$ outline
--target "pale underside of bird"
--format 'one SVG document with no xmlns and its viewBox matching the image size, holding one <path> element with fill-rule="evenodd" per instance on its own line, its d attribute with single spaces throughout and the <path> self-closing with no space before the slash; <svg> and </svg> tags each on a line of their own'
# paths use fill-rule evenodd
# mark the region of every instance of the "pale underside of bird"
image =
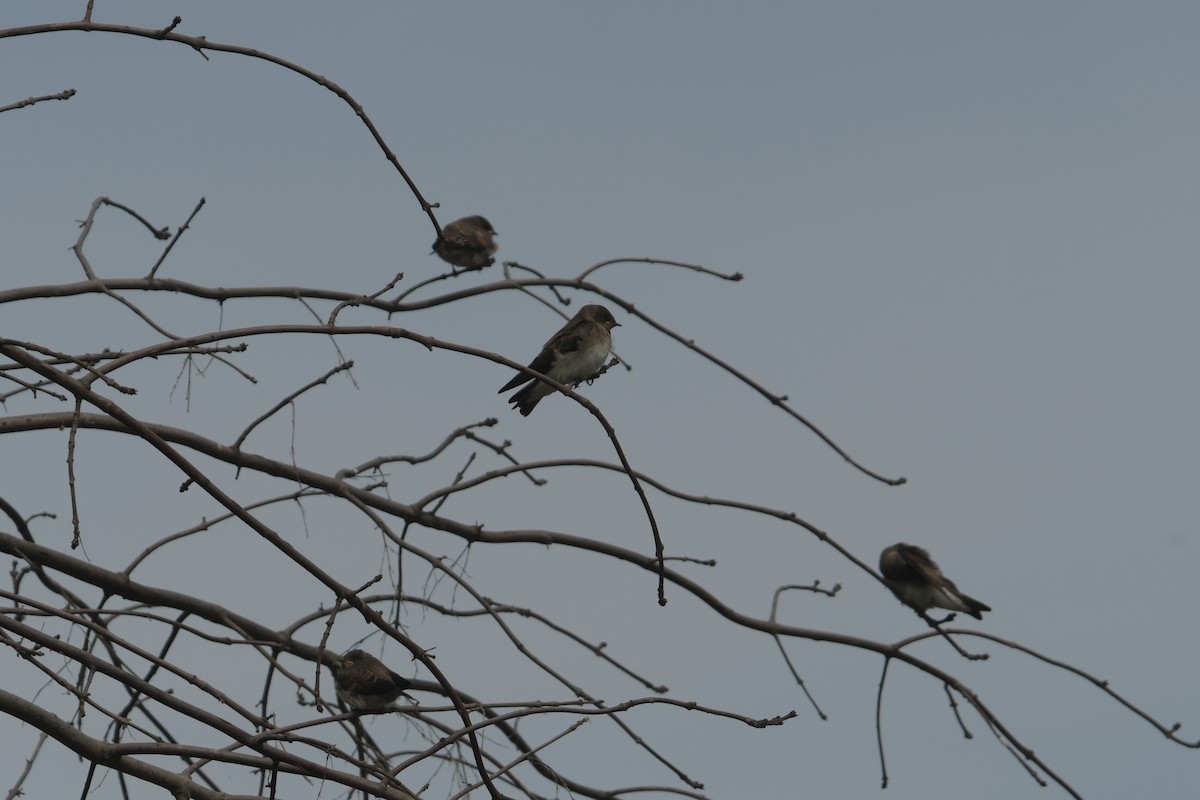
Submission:
<svg viewBox="0 0 1200 800">
<path fill-rule="evenodd" d="M 387 668 L 380 660 L 361 650 L 356 649 L 348 652 L 340 658 L 334 670 L 337 697 L 354 710 L 379 711 L 393 708 L 394 701 L 402 695 L 412 698 L 404 691 L 413 685 L 403 677 Z"/>
<path fill-rule="evenodd" d="M 488 220 L 484 216 L 475 215 L 462 218 L 450 223 L 443 228 L 441 235 L 432 245 L 432 251 L 447 263 L 468 269 L 479 269 L 495 263 L 493 256 L 499 248 L 493 237 L 498 235 Z"/>
<path fill-rule="evenodd" d="M 934 608 L 966 613 L 981 620 L 983 612 L 992 610 L 989 606 L 961 592 L 953 581 L 943 575 L 940 569 L 923 548 L 902 543 L 885 548 L 880 557 L 880 572 L 889 588 L 902 602 L 921 612 Z"/>
<path fill-rule="evenodd" d="M 619 325 L 605 306 L 591 304 L 585 306 L 545 344 L 537 358 L 528 367 L 567 386 L 573 387 L 595 375 L 605 363 L 611 349 L 611 329 Z M 500 389 L 499 394 L 528 383 L 508 399 L 524 416 L 528 416 L 540 400 L 556 391 L 553 387 L 521 371 Z"/>
</svg>

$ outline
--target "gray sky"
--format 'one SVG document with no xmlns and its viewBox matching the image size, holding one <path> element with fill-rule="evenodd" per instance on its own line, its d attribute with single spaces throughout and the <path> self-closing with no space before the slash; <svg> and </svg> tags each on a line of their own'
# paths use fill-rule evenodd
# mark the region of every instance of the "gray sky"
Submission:
<svg viewBox="0 0 1200 800">
<path fill-rule="evenodd" d="M 96 20 L 160 28 L 180 13 L 182 33 L 265 50 L 328 76 L 357 98 L 443 220 L 483 212 L 500 232 L 500 255 L 566 278 L 605 258 L 656 256 L 746 275 L 736 284 L 642 263 L 609 267 L 596 280 L 780 394 L 863 464 L 909 484 L 892 488 L 867 478 L 744 385 L 617 309 L 616 349 L 634 365 L 581 389 L 612 420 L 633 464 L 678 489 L 796 511 L 867 562 L 896 540 L 927 546 L 952 579 L 996 610 L 975 626 L 1090 671 L 1148 712 L 1197 736 L 1195 576 L 1200 566 L 1197 322 L 1200 189 L 1200 7 L 1190 3 L 456 4 L 97 2 Z M 73 87 L 74 99 L 2 114 L 4 288 L 81 280 L 69 248 L 93 198 L 105 194 L 174 229 L 203 195 L 208 203 L 165 266 L 163 275 L 206 285 L 298 285 L 370 293 L 404 270 L 404 287 L 439 271 L 430 223 L 350 109 L 324 89 L 268 63 L 113 35 L 68 33 L 0 40 L 0 105 Z M 652 576 L 574 553 L 525 546 L 472 551 L 470 576 L 487 596 L 548 611 L 681 697 L 759 717 L 797 710 L 800 718 L 766 732 L 659 708 L 630 719 L 714 797 L 869 796 L 880 786 L 873 713 L 879 658 L 835 646 L 792 642 L 789 650 L 829 720 L 817 720 L 767 637 L 737 630 L 677 589 L 660 610 Z M 510 373 L 496 366 L 404 342 L 343 339 L 360 387 L 338 381 L 260 431 L 246 447 L 331 472 L 382 454 L 427 452 L 456 426 L 498 415 L 491 439 L 511 439 L 518 458 L 613 457 L 602 429 L 576 404 L 552 396 L 523 420 L 494 393 Z M 935 641 L 914 650 L 965 679 L 1018 736 L 1086 797 L 1184 797 L 1200 780 L 1196 753 L 1173 744 L 1089 685 L 997 645 L 965 639 L 992 659 L 968 665 Z M 766 617 L 776 585 L 842 583 L 838 598 L 788 595 L 780 620 L 889 641 L 921 632 L 921 623 L 876 583 L 798 527 L 679 502 L 651 493 L 670 553 L 719 560 L 689 571 L 741 612 Z M 964 741 L 937 682 L 899 666 L 889 675 L 885 724 L 891 798 L 1031 796 L 1036 786 L 971 712 Z M 88 556 L 117 570 L 151 541 L 218 511 L 137 441 L 93 432 L 80 437 L 79 469 Z M 131 412 L 228 440 L 281 396 L 337 363 L 327 340 L 258 341 L 240 363 L 262 381 L 253 386 L 216 367 L 193 380 L 190 410 L 171 363 L 140 367 Z M 562 471 L 540 490 L 515 477 L 450 502 L 447 514 L 492 529 L 546 527 L 650 549 L 638 499 L 621 478 Z M 330 598 L 292 569 L 260 587 L 271 554 L 248 531 L 230 526 L 145 566 L 145 582 L 178 586 L 282 625 Z M 392 324 L 527 361 L 560 322 L 530 299 L 508 292 L 397 318 Z M 472 623 L 447 624 L 412 613 L 409 631 L 468 692 L 494 700 L 566 695 L 494 651 L 492 632 Z M 112 302 L 90 298 L 5 305 L 0 334 L 77 352 L 136 347 L 152 334 Z M 378 570 L 381 543 L 363 520 L 319 503 L 263 515 L 342 580 L 358 586 Z M 38 532 L 46 543 L 69 539 L 64 436 L 29 433 L 0 445 L 0 468 L 23 513 L 57 512 Z M 671 784 L 672 778 L 596 720 L 546 753 L 577 779 L 599 785 Z M 177 333 L 309 318 L 295 304 L 231 302 L 141 298 Z M 142 276 L 161 248 L 126 218 L 108 209 L 88 244 L 93 266 L 106 277 Z M 613 703 L 645 692 L 553 639 L 536 638 L 546 655 Z M 470 451 L 462 447 L 431 470 L 394 467 L 391 495 L 406 502 L 450 480 Z M 6 2 L 2 27 L 80 18 L 84 2 Z M 58 749 L 53 773 L 45 756 L 26 788 L 32 798 L 78 787 L 77 763 Z M 20 769 L 34 736 L 1 721 L 0 775 Z M 222 468 L 221 485 L 246 501 L 290 488 L 235 480 Z M 222 687 L 253 702 L 261 685 L 229 668 Z M 367 629 L 346 619 L 333 638 L 346 647 Z M 403 719 L 375 720 L 377 736 L 405 737 Z M 23 398 L 4 414 L 63 409 Z M 340 321 L 384 325 L 383 316 L 360 310 Z M 481 452 L 475 473 L 501 465 Z M 422 545 L 458 552 L 426 532 Z"/>
</svg>

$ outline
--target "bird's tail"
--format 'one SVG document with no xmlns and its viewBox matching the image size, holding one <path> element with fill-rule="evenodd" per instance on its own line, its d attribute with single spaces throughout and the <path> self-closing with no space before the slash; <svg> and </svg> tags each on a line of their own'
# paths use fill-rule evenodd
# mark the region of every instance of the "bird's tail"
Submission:
<svg viewBox="0 0 1200 800">
<path fill-rule="evenodd" d="M 992 609 L 987 605 L 966 595 L 959 594 L 959 597 L 965 605 L 964 612 L 982 621 L 982 613 L 992 611 Z"/>
<path fill-rule="evenodd" d="M 539 382 L 534 381 L 521 389 L 509 398 L 508 402 L 514 405 L 519 411 L 522 416 L 529 416 L 532 411 L 543 395 L 532 390 L 539 385 Z"/>
</svg>

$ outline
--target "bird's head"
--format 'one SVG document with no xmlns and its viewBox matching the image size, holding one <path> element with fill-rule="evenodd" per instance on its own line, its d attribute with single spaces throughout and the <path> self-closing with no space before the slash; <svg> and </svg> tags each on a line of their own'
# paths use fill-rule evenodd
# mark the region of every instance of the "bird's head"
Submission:
<svg viewBox="0 0 1200 800">
<path fill-rule="evenodd" d="M 337 669 L 348 669 L 353 667 L 362 662 L 367 656 L 366 652 L 359 649 L 354 649 L 344 654 L 338 661 Z"/>
<path fill-rule="evenodd" d="M 579 316 L 602 325 L 609 330 L 620 325 L 606 307 L 596 304 L 590 304 L 582 308 L 579 313 Z"/>
</svg>

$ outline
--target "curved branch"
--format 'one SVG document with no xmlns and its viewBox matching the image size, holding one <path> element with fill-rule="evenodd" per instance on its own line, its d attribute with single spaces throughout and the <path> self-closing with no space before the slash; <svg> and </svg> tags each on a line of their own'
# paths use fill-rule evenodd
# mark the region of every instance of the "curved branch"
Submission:
<svg viewBox="0 0 1200 800">
<path fill-rule="evenodd" d="M 1188 749 L 1200 749 L 1200 739 L 1190 741 L 1177 735 L 1182 728 L 1182 723 L 1175 722 L 1168 726 L 1154 718 L 1148 713 L 1111 688 L 1109 682 L 1070 664 L 1045 655 L 1018 643 L 981 630 L 963 629 L 948 629 L 943 632 L 971 636 L 994 642 L 1021 653 L 1048 665 L 1067 672 L 1092 684 L 1112 699 L 1143 720 L 1168 739 Z M 919 634 L 897 643 L 896 647 L 904 647 L 910 644 L 928 639 L 938 635 L 939 631 Z"/>
<path fill-rule="evenodd" d="M 888 478 L 862 465 L 812 422 L 789 405 L 787 396 L 774 394 L 746 374 L 638 310 L 633 303 L 595 285 L 578 279 L 510 279 L 472 287 L 420 301 L 406 303 L 365 300 L 358 294 L 297 287 L 250 287 L 233 289 L 206 287 L 175 280 L 150 280 L 138 278 L 105 280 L 102 287 L 113 290 L 148 291 L 172 291 L 212 300 L 259 297 L 283 297 L 332 300 L 377 308 L 390 314 L 421 310 L 501 291 L 527 291 L 532 287 L 567 287 L 589 292 L 607 299 L 733 376 L 808 429 L 857 470 L 887 485 L 899 486 L 907 482 L 905 477 Z M 0 304 L 26 299 L 77 295 L 101 291 L 96 282 L 87 281 L 79 283 L 39 286 L 0 291 Z M 351 328 L 336 328 L 341 332 L 350 332 Z"/>
<path fill-rule="evenodd" d="M 413 800 L 410 796 L 385 790 L 373 783 L 352 775 L 336 771 L 284 750 L 255 741 L 254 737 L 222 718 L 184 702 L 174 695 L 117 668 L 83 650 L 30 626 L 23 625 L 0 615 L 0 628 L 11 631 L 46 649 L 61 653 L 74 661 L 86 665 L 96 672 L 135 688 L 157 702 L 216 730 L 242 745 L 258 751 L 271 760 L 281 765 L 289 765 L 308 775 L 318 774 L 349 787 L 387 793 L 380 795 L 401 800 Z M 30 723 L 71 747 L 76 740 L 65 740 L 59 736 L 59 725 L 66 725 L 57 716 L 0 690 L 0 708 Z M 137 775 L 137 770 L 121 768 L 124 772 Z M 36 709 L 38 713 L 31 715 L 26 705 Z M 93 759 L 105 764 L 104 759 Z"/>
<path fill-rule="evenodd" d="M 0 688 L 0 711 L 19 719 L 45 733 L 77 754 L 85 760 L 111 768 L 169 790 L 177 797 L 189 797 L 198 800 L 228 800 L 227 795 L 193 782 L 176 773 L 110 750 L 111 744 L 88 736 L 68 723 L 37 705 L 8 692 Z"/>
<path fill-rule="evenodd" d="M 744 275 L 739 272 L 727 274 L 700 265 L 677 261 L 644 257 L 625 257 L 606 260 L 593 265 L 585 270 L 578 276 L 577 280 L 584 281 L 593 273 L 604 267 L 624 263 L 642 263 L 654 265 L 662 265 L 683 268 L 702 274 L 707 275 L 731 282 L 739 282 L 744 279 Z"/>
<path fill-rule="evenodd" d="M 203 36 L 186 36 L 173 31 L 182 20 L 178 17 L 164 29 L 152 29 L 92 22 L 90 16 L 82 21 L 51 23 L 0 30 L 0 39 L 69 31 L 112 33 L 154 40 L 176 42 L 192 48 L 202 55 L 207 51 L 225 52 L 268 62 L 298 74 L 330 91 L 350 107 L 367 128 L 376 144 L 407 184 L 410 190 L 434 225 L 437 235 L 441 237 L 441 228 L 432 211 L 436 206 L 426 200 L 407 171 L 387 144 L 371 119 L 360 104 L 341 86 L 325 77 L 281 57 L 256 49 L 212 41 Z"/>
<path fill-rule="evenodd" d="M 366 619 L 412 652 L 437 679 L 446 693 L 457 705 L 464 724 L 469 724 L 469 716 L 454 688 L 423 649 L 388 623 L 378 612 L 365 604 L 347 587 L 338 582 L 277 533 L 243 508 L 218 486 L 201 470 L 193 465 L 148 426 L 105 397 L 98 395 L 81 382 L 45 366 L 30 355 L 8 345 L 0 345 L 0 351 L 47 378 L 51 378 L 79 398 L 97 407 L 146 441 L 180 469 L 193 482 L 278 550 L 361 613 Z M 501 796 L 488 780 L 479 744 L 471 738 L 481 776 L 489 783 L 489 790 L 494 798 Z"/>
<path fill-rule="evenodd" d="M 368 326 L 311 326 L 285 325 L 218 331 L 150 346 L 111 361 L 98 374 L 105 376 L 128 363 L 158 354 L 164 354 L 180 346 L 186 347 L 233 338 L 269 335 L 273 333 L 300 333 L 378 335 L 411 340 L 431 349 L 440 349 L 485 359 L 531 375 L 545 382 L 583 406 L 604 428 L 642 504 L 651 528 L 660 571 L 664 568 L 664 546 L 653 510 L 637 476 L 627 458 L 613 426 L 596 406 L 573 389 L 533 370 L 527 366 L 485 350 L 445 341 L 395 328 Z M 77 381 L 24 352 L 19 342 L 0 338 L 0 353 L 49 379 L 117 419 L 145 438 L 178 466 L 202 488 L 229 509 L 234 510 L 236 504 L 217 489 L 198 469 L 185 463 L 180 456 L 152 439 L 151 429 L 127 414 L 113 402 L 92 392 L 88 387 L 89 381 Z M 659 605 L 666 605 L 664 576 L 660 575 L 658 585 Z M 284 553 L 294 549 L 271 531 Z M 248 522 L 261 535 L 267 536 L 266 528 L 257 523 L 263 530 Z"/>
</svg>

